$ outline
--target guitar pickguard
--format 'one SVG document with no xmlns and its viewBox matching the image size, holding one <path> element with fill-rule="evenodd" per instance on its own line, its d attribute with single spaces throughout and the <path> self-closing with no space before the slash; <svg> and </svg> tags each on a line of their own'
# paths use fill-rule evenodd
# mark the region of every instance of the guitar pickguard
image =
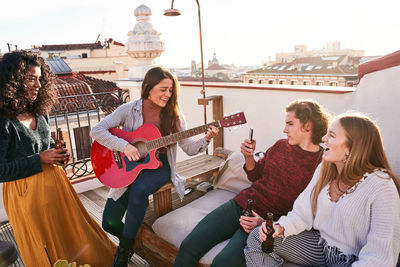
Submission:
<svg viewBox="0 0 400 267">
<path fill-rule="evenodd" d="M 150 160 L 150 155 L 148 154 L 144 157 L 146 158 L 141 159 L 138 161 L 131 161 L 125 156 L 124 155 L 124 160 L 126 167 L 126 171 L 129 172 L 136 168 L 138 166 L 143 164 L 147 164 Z"/>
</svg>

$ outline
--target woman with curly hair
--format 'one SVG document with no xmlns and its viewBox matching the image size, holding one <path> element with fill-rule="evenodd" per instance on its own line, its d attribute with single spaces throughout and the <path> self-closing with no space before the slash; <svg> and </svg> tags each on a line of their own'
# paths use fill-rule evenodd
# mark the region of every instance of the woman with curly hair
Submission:
<svg viewBox="0 0 400 267">
<path fill-rule="evenodd" d="M 59 259 L 64 259 L 82 264 L 87 263 L 93 266 L 110 266 L 112 262 L 115 246 L 108 238 L 97 223 L 91 218 L 83 206 L 61 167 L 69 161 L 70 155 L 66 148 L 54 149 L 54 142 L 50 136 L 49 120 L 47 115 L 57 97 L 57 92 L 54 85 L 55 78 L 50 71 L 43 58 L 27 51 L 15 51 L 4 55 L 0 63 L 0 180 L 3 184 L 3 194 L 4 206 L 15 234 L 16 240 L 25 266 L 50 266 Z"/>
</svg>

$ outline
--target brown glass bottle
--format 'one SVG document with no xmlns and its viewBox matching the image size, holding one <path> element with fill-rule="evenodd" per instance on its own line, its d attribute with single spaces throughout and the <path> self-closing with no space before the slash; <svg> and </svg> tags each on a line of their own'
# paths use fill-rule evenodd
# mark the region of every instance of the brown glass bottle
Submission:
<svg viewBox="0 0 400 267">
<path fill-rule="evenodd" d="M 66 146 L 65 142 L 63 138 L 63 134 L 61 128 L 57 128 L 57 134 L 55 142 L 55 149 L 66 148 Z"/>
<path fill-rule="evenodd" d="M 252 212 L 253 205 L 253 201 L 250 197 L 247 201 L 247 205 L 245 209 L 243 210 L 242 215 L 245 216 L 250 217 L 254 217 L 253 213 Z"/>
<path fill-rule="evenodd" d="M 272 236 L 274 232 L 273 225 L 273 213 L 269 213 L 271 212 L 267 213 L 266 226 L 267 232 L 264 231 L 264 232 L 267 236 L 266 240 L 262 242 L 262 251 L 266 253 L 270 253 L 273 252 L 274 239 Z"/>
</svg>

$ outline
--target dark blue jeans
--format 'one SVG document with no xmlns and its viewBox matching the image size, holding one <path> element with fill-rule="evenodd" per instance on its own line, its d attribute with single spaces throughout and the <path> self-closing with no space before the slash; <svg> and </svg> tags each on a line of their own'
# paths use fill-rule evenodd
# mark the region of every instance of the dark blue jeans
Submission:
<svg viewBox="0 0 400 267">
<path fill-rule="evenodd" d="M 115 201 L 108 197 L 103 214 L 103 220 L 102 225 L 103 229 L 111 234 L 116 236 L 121 239 L 122 236 L 127 239 L 135 239 L 139 228 L 143 221 L 146 209 L 148 197 L 149 195 L 154 193 L 170 180 L 171 172 L 169 164 L 167 159 L 167 155 L 160 153 L 159 158 L 163 164 L 161 168 L 152 170 L 143 170 L 140 174 L 119 199 Z M 126 210 L 125 224 L 121 222 Z"/>
<path fill-rule="evenodd" d="M 180 247 L 173 266 L 176 267 L 183 267 L 196 266 L 201 257 L 217 244 L 230 238 L 229 242 L 226 246 L 214 259 L 211 266 L 245 266 L 245 258 L 243 250 L 246 244 L 248 234 L 243 231 L 239 223 L 239 219 L 243 209 L 232 199 L 214 210 L 201 220 L 188 236 L 183 241 Z"/>
</svg>

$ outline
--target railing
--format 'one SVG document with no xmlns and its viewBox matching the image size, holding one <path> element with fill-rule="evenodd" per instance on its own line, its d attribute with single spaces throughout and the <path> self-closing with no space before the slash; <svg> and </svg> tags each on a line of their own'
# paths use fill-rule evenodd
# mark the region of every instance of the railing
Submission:
<svg viewBox="0 0 400 267">
<path fill-rule="evenodd" d="M 93 141 L 89 136 L 90 130 L 95 124 L 122 104 L 127 102 L 129 97 L 129 92 L 119 89 L 118 91 L 61 97 L 54 106 L 50 115 L 50 125 L 53 139 L 56 138 L 55 133 L 57 128 L 61 128 L 63 132 L 64 138 L 68 149 L 72 155 L 71 160 L 63 167 L 67 175 L 70 180 L 82 178 L 94 175 L 93 170 L 91 165 L 90 154 L 91 145 Z"/>
</svg>

